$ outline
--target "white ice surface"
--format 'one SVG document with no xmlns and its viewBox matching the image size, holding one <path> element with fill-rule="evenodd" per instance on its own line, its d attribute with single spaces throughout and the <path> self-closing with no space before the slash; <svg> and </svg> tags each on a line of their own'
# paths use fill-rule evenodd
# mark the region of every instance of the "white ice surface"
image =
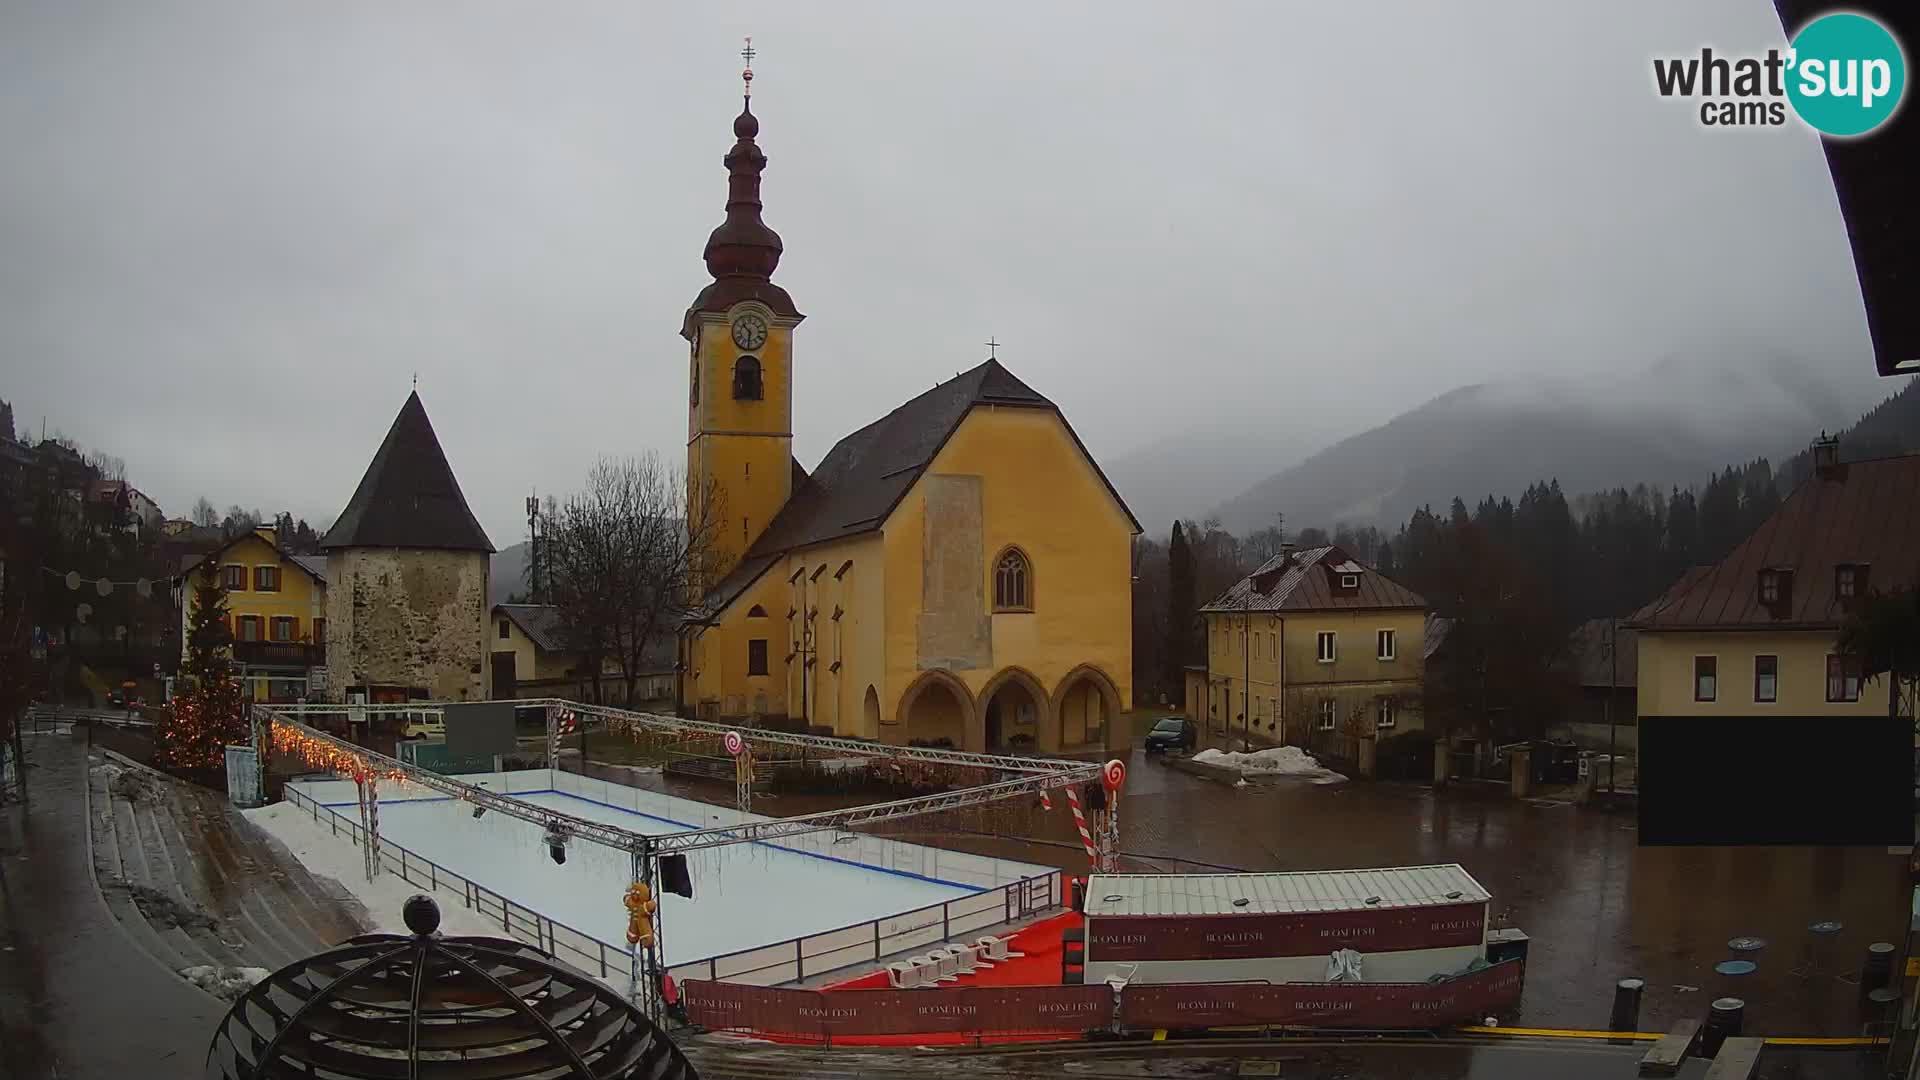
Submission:
<svg viewBox="0 0 1920 1080">
<path fill-rule="evenodd" d="M 242 811 L 246 818 L 282 842 L 311 873 L 336 881 L 365 906 L 377 931 L 409 934 L 401 916 L 404 902 L 413 895 L 427 891 L 383 870 L 372 883 L 365 880 L 363 855 L 345 836 L 336 836 L 324 825 L 317 824 L 308 812 L 286 802 Z M 461 904 L 458 891 L 441 891 L 435 895 L 442 917 L 440 930 L 451 935 L 504 936 L 500 923 L 484 918 Z"/>
<path fill-rule="evenodd" d="M 668 964 L 680 964 L 909 911 L 974 893 L 977 889 L 918 878 L 755 843 L 700 851 L 688 855 L 695 899 L 662 896 L 662 936 Z M 623 894 L 632 879 L 629 855 L 582 840 L 571 841 L 564 866 L 553 864 L 539 826 L 494 813 L 474 820 L 468 802 L 444 799 L 381 803 L 378 816 L 382 836 L 531 909 L 607 943 L 624 944 L 626 928 Z M 646 834 L 682 831 L 691 825 L 639 814 L 564 793 L 517 795 L 517 799 Z M 360 854 L 343 838 L 335 842 L 357 868 Z M 352 804 L 335 809 L 353 817 Z"/>
<path fill-rule="evenodd" d="M 1236 770 L 1243 776 L 1290 776 L 1308 780 L 1318 784 L 1337 783 L 1346 779 L 1343 775 L 1320 766 L 1314 757 L 1295 746 L 1281 746 L 1248 753 L 1205 749 L 1195 754 L 1192 760 L 1199 763 Z"/>
</svg>

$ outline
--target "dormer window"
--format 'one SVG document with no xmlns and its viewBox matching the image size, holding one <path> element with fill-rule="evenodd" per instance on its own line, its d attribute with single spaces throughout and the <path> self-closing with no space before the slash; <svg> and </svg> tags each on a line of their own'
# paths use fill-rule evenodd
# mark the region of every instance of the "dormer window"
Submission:
<svg viewBox="0 0 1920 1080">
<path fill-rule="evenodd" d="M 757 358 L 750 355 L 744 355 L 737 359 L 734 366 L 733 387 L 733 398 L 737 400 L 761 400 L 763 396 L 761 365 Z"/>
<path fill-rule="evenodd" d="M 1766 568 L 1759 572 L 1757 592 L 1759 603 L 1777 616 L 1786 614 L 1792 607 L 1793 571 L 1788 568 Z"/>
<path fill-rule="evenodd" d="M 1359 574 L 1348 573 L 1340 575 L 1340 588 L 1348 590 L 1358 589 L 1359 584 Z"/>
<path fill-rule="evenodd" d="M 1844 563 L 1836 565 L 1835 592 L 1837 598 L 1844 601 L 1853 599 L 1865 593 L 1867 567 L 1862 564 L 1850 564 Z"/>
</svg>

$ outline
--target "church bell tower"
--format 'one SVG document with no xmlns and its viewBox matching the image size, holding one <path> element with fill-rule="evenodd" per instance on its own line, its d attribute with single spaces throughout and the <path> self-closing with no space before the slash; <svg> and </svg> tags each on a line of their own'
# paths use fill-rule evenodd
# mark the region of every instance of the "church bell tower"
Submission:
<svg viewBox="0 0 1920 1080">
<path fill-rule="evenodd" d="M 732 123 L 736 141 L 723 160 L 730 180 L 725 220 L 709 236 L 703 255 L 712 280 L 687 310 L 681 334 L 691 344 L 687 475 L 691 508 L 715 497 L 717 565 L 709 569 L 710 581 L 728 572 L 760 535 L 792 494 L 792 331 L 803 319 L 785 290 L 770 280 L 782 253 L 782 240 L 761 218 L 760 184 L 767 159 L 755 142 L 760 124 L 751 111 L 751 39 L 742 53 L 747 62 L 743 111 Z"/>
</svg>

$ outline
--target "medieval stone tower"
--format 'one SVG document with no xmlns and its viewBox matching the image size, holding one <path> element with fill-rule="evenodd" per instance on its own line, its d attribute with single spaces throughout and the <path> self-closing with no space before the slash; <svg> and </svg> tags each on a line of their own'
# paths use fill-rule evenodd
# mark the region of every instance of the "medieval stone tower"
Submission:
<svg viewBox="0 0 1920 1080">
<path fill-rule="evenodd" d="M 493 546 L 468 507 L 416 391 L 408 397 L 349 502 L 321 543 L 327 555 L 327 660 L 330 698 L 341 701 L 362 693 L 368 702 L 484 700 L 489 567 Z"/>
</svg>

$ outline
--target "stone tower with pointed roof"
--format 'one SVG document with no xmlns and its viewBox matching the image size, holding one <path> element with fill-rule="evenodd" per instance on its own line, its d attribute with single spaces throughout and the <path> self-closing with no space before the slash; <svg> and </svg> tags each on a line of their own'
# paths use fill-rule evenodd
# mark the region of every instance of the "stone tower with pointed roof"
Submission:
<svg viewBox="0 0 1920 1080">
<path fill-rule="evenodd" d="M 489 561 L 494 548 L 467 505 L 416 391 L 405 402 L 347 505 L 321 542 L 327 557 L 327 696 L 339 701 L 362 693 L 368 702 L 484 699 Z"/>
<path fill-rule="evenodd" d="M 690 499 L 718 493 L 718 563 L 680 637 L 680 706 L 691 715 L 803 727 L 892 742 L 942 742 L 970 749 L 1097 753 L 1125 743 L 1118 716 L 1131 707 L 1131 544 L 1140 528 L 1054 403 L 991 358 L 948 379 L 839 441 L 809 474 L 792 456 L 793 331 L 803 318 L 784 289 L 770 280 L 784 252 L 780 237 L 762 221 L 760 122 L 748 107 L 733 120 L 726 214 L 702 253 L 711 280 L 688 307 L 680 330 L 691 346 L 687 469 Z M 928 375 L 953 371 L 946 361 L 928 359 Z"/>
</svg>

